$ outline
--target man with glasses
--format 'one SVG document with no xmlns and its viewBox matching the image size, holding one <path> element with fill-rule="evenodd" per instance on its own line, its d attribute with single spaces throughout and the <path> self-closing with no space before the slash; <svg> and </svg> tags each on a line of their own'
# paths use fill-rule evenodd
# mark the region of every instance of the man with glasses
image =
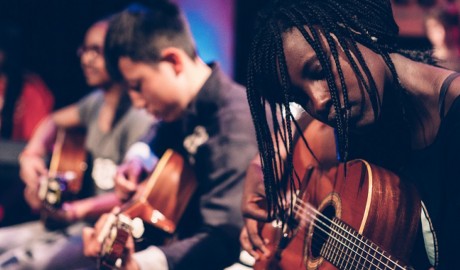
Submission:
<svg viewBox="0 0 460 270">
<path fill-rule="evenodd" d="M 76 103 L 56 111 L 42 122 L 20 156 L 20 175 L 26 186 L 24 194 L 31 207 L 38 210 L 43 206 L 38 196 L 38 191 L 40 179 L 47 176 L 48 171 L 44 158 L 49 153 L 59 128 L 84 127 L 86 131 L 85 148 L 93 161 L 91 175 L 94 183 L 91 197 L 64 203 L 62 208 L 53 213 L 53 218 L 69 224 L 65 229 L 48 232 L 40 221 L 0 229 L 0 269 L 70 269 L 94 266 L 94 262 L 84 257 L 82 253 L 81 234 L 82 227 L 93 221 L 101 214 L 108 211 L 121 203 L 112 191 L 114 185 L 111 173 L 115 174 L 116 164 L 120 163 L 130 145 L 135 142 L 146 132 L 153 122 L 153 118 L 145 112 L 132 108 L 125 84 L 112 80 L 107 72 L 103 55 L 104 41 L 108 26 L 108 19 L 94 23 L 88 30 L 83 44 L 77 51 L 87 84 L 96 89 Z"/>
</svg>

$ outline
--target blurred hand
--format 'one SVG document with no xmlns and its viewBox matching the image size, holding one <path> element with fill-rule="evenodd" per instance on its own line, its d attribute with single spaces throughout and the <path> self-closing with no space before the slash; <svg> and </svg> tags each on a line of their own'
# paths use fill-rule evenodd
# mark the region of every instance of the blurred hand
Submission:
<svg viewBox="0 0 460 270">
<path fill-rule="evenodd" d="M 24 190 L 24 196 L 25 200 L 34 212 L 35 211 L 39 211 L 42 206 L 42 202 L 38 195 L 38 193 L 37 189 L 33 188 L 29 187 L 31 186 L 26 186 Z"/>
<path fill-rule="evenodd" d="M 131 160 L 119 166 L 115 178 L 115 193 L 121 201 L 125 201 L 129 200 L 136 190 L 141 177 L 145 171 L 144 172 L 143 166 L 141 161 L 137 159 L 131 159 Z"/>
<path fill-rule="evenodd" d="M 48 172 L 45 162 L 41 156 L 37 155 L 24 155 L 19 158 L 20 172 L 19 171 L 20 177 L 26 185 L 32 189 L 37 190 L 40 182 L 40 177 L 47 176 Z"/>
<path fill-rule="evenodd" d="M 242 211 L 245 218 L 245 225 L 240 236 L 240 241 L 243 248 L 253 256 L 256 260 L 260 258 L 260 255 L 269 256 L 270 252 L 266 246 L 269 240 L 264 240 L 261 235 L 260 226 L 263 222 L 267 222 L 268 214 L 267 210 L 265 190 L 263 180 L 263 175 L 260 164 L 260 160 L 258 157 L 253 160 L 247 171 L 243 193 L 242 206 Z"/>
<path fill-rule="evenodd" d="M 99 254 L 101 250 L 101 244 L 98 239 L 98 236 L 103 227 L 107 220 L 110 214 L 103 214 L 98 220 L 95 224 L 94 228 L 90 227 L 85 227 L 82 234 L 84 255 L 88 257 L 97 257 Z"/>
<path fill-rule="evenodd" d="M 124 270 L 140 270 L 140 269 L 137 263 L 132 255 L 134 254 L 134 242 L 133 237 L 130 236 L 128 239 L 126 247 L 127 250 L 123 265 L 121 269 Z"/>
<path fill-rule="evenodd" d="M 94 228 L 89 227 L 85 227 L 82 234 L 83 244 L 83 251 L 85 256 L 90 257 L 98 257 L 101 252 L 102 242 L 105 239 L 100 239 L 100 235 L 103 230 L 108 228 L 106 223 L 110 217 L 114 217 L 114 216 L 120 209 L 115 207 L 112 213 L 102 215 L 96 223 Z M 133 258 L 134 250 L 134 242 L 133 238 L 129 235 L 125 248 L 126 248 L 122 267 L 120 268 L 123 270 L 139 270 L 139 267 Z"/>
</svg>

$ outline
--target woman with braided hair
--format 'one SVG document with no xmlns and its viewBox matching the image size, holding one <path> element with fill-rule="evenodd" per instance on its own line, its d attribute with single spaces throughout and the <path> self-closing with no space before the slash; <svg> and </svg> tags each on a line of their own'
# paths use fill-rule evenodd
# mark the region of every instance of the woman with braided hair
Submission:
<svg viewBox="0 0 460 270">
<path fill-rule="evenodd" d="M 420 234 L 412 252 L 415 259 L 410 264 L 417 269 L 453 269 L 456 264 L 456 244 L 460 242 L 460 234 L 457 228 L 460 220 L 460 203 L 455 198 L 460 186 L 457 171 L 460 147 L 460 81 L 455 72 L 437 67 L 433 62 L 429 53 L 415 50 L 403 50 L 398 43 L 398 27 L 393 17 L 390 0 L 287 0 L 274 2 L 260 14 L 250 56 L 248 70 L 248 98 L 254 123 L 256 128 L 265 188 L 266 214 L 261 216 L 260 192 L 246 188 L 244 198 L 250 198 L 243 203 L 243 212 L 247 218 L 268 220 L 284 215 L 285 207 L 281 202 L 288 201 L 289 187 L 295 187 L 292 164 L 293 152 L 293 135 L 296 129 L 295 120 L 289 106 L 290 102 L 298 103 L 313 117 L 334 128 L 338 160 L 344 162 L 357 158 L 365 159 L 372 163 L 398 174 L 403 181 L 410 181 L 415 185 L 422 199 L 422 220 L 418 230 Z M 253 255 L 257 250 L 267 252 L 254 226 L 246 226 L 241 237 L 243 247 Z M 279 147 L 286 151 L 286 158 L 279 155 Z M 280 186 L 288 186 L 286 190 L 278 190 Z M 258 181 L 256 177 L 246 181 Z M 246 184 L 247 188 L 258 185 Z M 279 174 L 283 170 L 288 174 Z"/>
</svg>

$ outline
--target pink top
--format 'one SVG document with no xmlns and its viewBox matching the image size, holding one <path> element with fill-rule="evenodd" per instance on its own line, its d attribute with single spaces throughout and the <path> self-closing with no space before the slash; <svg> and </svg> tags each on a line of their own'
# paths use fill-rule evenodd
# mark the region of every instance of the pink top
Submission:
<svg viewBox="0 0 460 270">
<path fill-rule="evenodd" d="M 42 79 L 37 75 L 28 73 L 30 74 L 25 75 L 23 90 L 20 97 L 18 98 L 14 114 L 12 138 L 14 140 L 20 140 L 27 141 L 32 135 L 39 122 L 46 116 L 52 112 L 54 104 L 54 97 Z M 0 97 L 4 96 L 5 84 L 0 84 Z"/>
</svg>

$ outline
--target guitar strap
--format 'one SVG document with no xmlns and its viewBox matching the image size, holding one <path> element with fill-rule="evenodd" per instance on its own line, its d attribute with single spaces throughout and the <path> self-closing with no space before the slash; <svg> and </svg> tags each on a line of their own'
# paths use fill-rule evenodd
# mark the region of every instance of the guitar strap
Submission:
<svg viewBox="0 0 460 270">
<path fill-rule="evenodd" d="M 459 76 L 460 76 L 460 73 L 455 73 L 457 72 L 450 74 L 444 81 L 441 87 L 441 89 L 439 97 L 439 104 L 438 104 L 441 121 L 444 117 L 445 113 L 444 114 L 445 106 L 445 97 L 448 89 L 453 80 Z"/>
</svg>

